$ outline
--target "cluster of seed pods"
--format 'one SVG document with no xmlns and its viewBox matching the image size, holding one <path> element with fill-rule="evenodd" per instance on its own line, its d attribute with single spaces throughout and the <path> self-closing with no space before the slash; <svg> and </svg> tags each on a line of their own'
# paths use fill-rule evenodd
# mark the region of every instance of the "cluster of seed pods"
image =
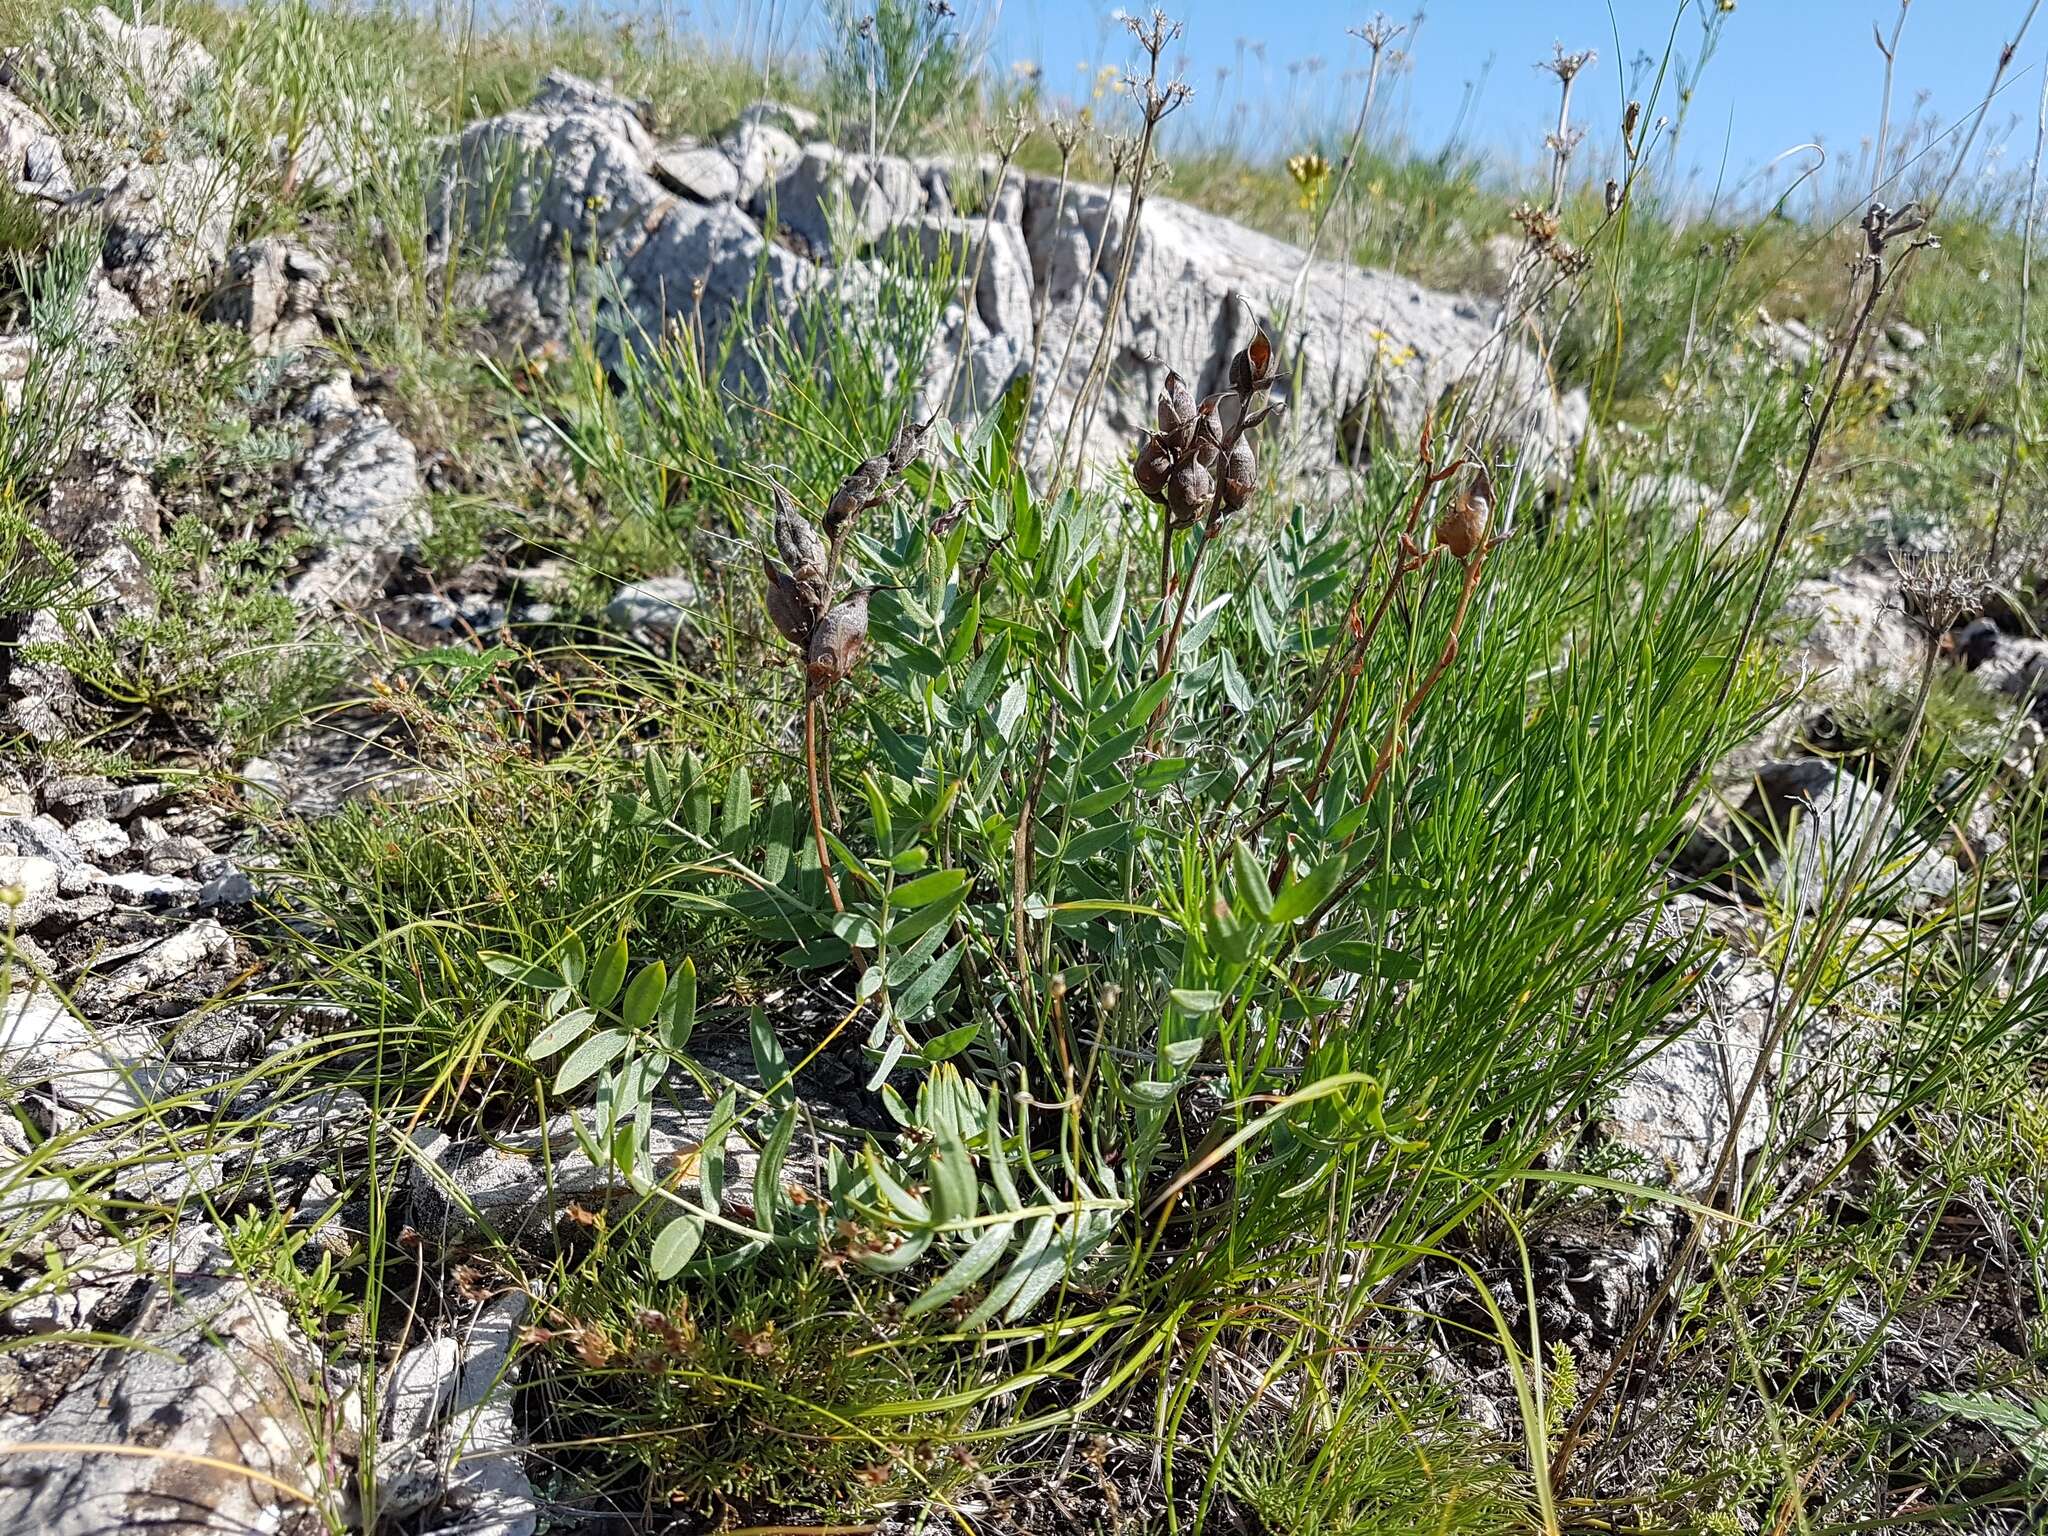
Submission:
<svg viewBox="0 0 2048 1536">
<path fill-rule="evenodd" d="M 821 530 L 779 485 L 772 486 L 775 506 L 773 537 L 779 559 L 763 553 L 766 610 L 777 630 L 804 654 L 809 698 L 819 699 L 853 672 L 864 655 L 868 641 L 868 606 L 873 587 L 858 587 L 839 595 L 834 592 L 844 541 L 856 516 L 883 503 L 919 454 L 931 423 L 905 423 L 886 452 L 866 458 L 842 481 L 827 505 Z"/>
<path fill-rule="evenodd" d="M 1186 381 L 1176 371 L 1168 371 L 1157 405 L 1158 430 L 1142 432 L 1132 476 L 1142 493 L 1166 508 L 1173 526 L 1183 527 L 1241 509 L 1251 497 L 1258 483 L 1258 462 L 1247 434 L 1280 408 L 1266 397 L 1276 381 L 1274 348 L 1263 330 L 1247 346 L 1232 357 L 1228 388 L 1198 402 Z"/>
</svg>

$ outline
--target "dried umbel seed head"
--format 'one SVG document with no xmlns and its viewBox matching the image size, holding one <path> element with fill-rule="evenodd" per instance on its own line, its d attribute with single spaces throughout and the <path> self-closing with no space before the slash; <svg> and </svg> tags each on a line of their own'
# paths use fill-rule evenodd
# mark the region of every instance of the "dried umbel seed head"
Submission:
<svg viewBox="0 0 2048 1536">
<path fill-rule="evenodd" d="M 1484 544 L 1494 501 L 1493 486 L 1487 473 L 1482 467 L 1465 486 L 1435 528 L 1435 540 L 1461 562 L 1467 560 Z"/>
<path fill-rule="evenodd" d="M 1247 347 L 1234 354 L 1230 367 L 1230 387 L 1243 399 L 1248 401 L 1255 392 L 1266 389 L 1275 381 L 1274 349 L 1266 332 L 1261 328 Z"/>
<path fill-rule="evenodd" d="M 863 588 L 855 591 L 824 615 L 810 635 L 807 653 L 807 680 L 811 698 L 821 697 L 852 673 L 864 655 L 868 641 L 868 612 L 871 589 Z"/>
<path fill-rule="evenodd" d="M 1545 209 L 1537 208 L 1523 201 L 1510 212 L 1511 220 L 1522 228 L 1530 243 L 1543 247 L 1556 239 L 1560 229 L 1558 217 Z"/>
<path fill-rule="evenodd" d="M 1164 502 L 1177 521 L 1191 521 L 1207 513 L 1215 490 L 1214 476 L 1208 468 L 1191 459 L 1174 472 L 1167 484 Z"/>
<path fill-rule="evenodd" d="M 1133 469 L 1133 477 L 1140 490 L 1154 502 L 1163 502 L 1168 481 L 1174 472 L 1175 454 L 1164 437 L 1146 432 L 1141 436 L 1139 451 Z"/>
<path fill-rule="evenodd" d="M 802 590 L 788 572 L 764 555 L 762 561 L 766 581 L 764 603 L 771 620 L 780 634 L 793 644 L 803 648 L 807 645 L 814 616 L 811 605 Z"/>
<path fill-rule="evenodd" d="M 1222 506 L 1229 511 L 1237 511 L 1247 503 L 1256 488 L 1258 475 L 1256 457 L 1249 442 L 1240 441 L 1224 454 L 1220 471 Z"/>
<path fill-rule="evenodd" d="M 887 455 L 876 455 L 864 461 L 843 481 L 829 503 L 824 524 L 828 535 L 835 538 L 850 519 L 873 504 L 879 496 L 891 475 L 891 461 Z"/>
<path fill-rule="evenodd" d="M 1953 554 L 1940 553 L 1909 557 L 1893 556 L 1905 610 L 1921 617 L 1934 631 L 1946 631 L 1966 614 L 1977 610 L 1994 587 L 1989 568 L 1978 562 Z"/>
<path fill-rule="evenodd" d="M 1590 253 L 1563 241 L 1557 241 L 1548 248 L 1547 254 L 1559 273 L 1566 278 L 1581 276 L 1591 268 L 1593 259 Z"/>
</svg>

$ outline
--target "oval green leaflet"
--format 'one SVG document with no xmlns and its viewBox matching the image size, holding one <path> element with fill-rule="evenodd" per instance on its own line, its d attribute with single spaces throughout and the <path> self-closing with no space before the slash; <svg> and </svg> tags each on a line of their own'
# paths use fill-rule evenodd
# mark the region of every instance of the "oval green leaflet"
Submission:
<svg viewBox="0 0 2048 1536">
<path fill-rule="evenodd" d="M 667 1280 L 678 1273 L 694 1254 L 700 1244 L 705 1224 L 703 1216 L 689 1213 L 675 1218 L 665 1225 L 652 1246 L 650 1264 L 657 1279 Z"/>
<path fill-rule="evenodd" d="M 582 1043 L 563 1064 L 555 1083 L 555 1092 L 567 1092 L 590 1078 L 623 1052 L 629 1040 L 626 1032 L 617 1028 L 600 1032 Z"/>
<path fill-rule="evenodd" d="M 685 958 L 663 994 L 658 1011 L 661 1037 L 666 1048 L 673 1053 L 682 1054 L 694 1030 L 697 997 L 697 979 L 693 959 Z"/>
<path fill-rule="evenodd" d="M 534 1036 L 528 1045 L 526 1053 L 529 1060 L 539 1061 L 562 1050 L 579 1038 L 595 1022 L 596 1014 L 591 1009 L 575 1009 L 551 1023 Z"/>
<path fill-rule="evenodd" d="M 585 1000 L 594 1008 L 602 1009 L 609 1005 L 618 992 L 624 980 L 629 958 L 628 941 L 622 933 L 593 964 L 584 989 Z"/>
<path fill-rule="evenodd" d="M 628 1030 L 636 1033 L 649 1027 L 667 985 L 667 975 L 665 962 L 657 960 L 638 972 L 626 989 L 621 1008 L 622 1022 Z"/>
</svg>

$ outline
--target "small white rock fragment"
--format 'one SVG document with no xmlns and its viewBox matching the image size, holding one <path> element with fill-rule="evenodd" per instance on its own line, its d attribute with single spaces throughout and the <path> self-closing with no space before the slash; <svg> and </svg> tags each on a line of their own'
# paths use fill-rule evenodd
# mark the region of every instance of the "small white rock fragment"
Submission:
<svg viewBox="0 0 2048 1536">
<path fill-rule="evenodd" d="M 127 852 L 130 846 L 128 835 L 114 822 L 103 817 L 88 817 L 73 823 L 70 829 L 71 836 L 88 858 L 102 860 L 115 858 Z"/>
</svg>

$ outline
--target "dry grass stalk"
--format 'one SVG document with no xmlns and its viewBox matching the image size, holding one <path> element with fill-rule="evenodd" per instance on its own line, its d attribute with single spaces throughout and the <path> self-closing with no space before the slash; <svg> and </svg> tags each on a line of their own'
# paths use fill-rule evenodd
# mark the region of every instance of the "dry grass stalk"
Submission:
<svg viewBox="0 0 2048 1536">
<path fill-rule="evenodd" d="M 1055 464 L 1055 483 L 1059 482 L 1078 423 L 1083 452 L 1102 389 L 1106 386 L 1110 351 L 1137 248 L 1138 237 L 1159 125 L 1191 96 L 1192 88 L 1178 76 L 1160 85 L 1161 58 L 1167 46 L 1182 36 L 1182 24 L 1168 19 L 1163 11 L 1154 10 L 1148 20 L 1126 17 L 1126 24 L 1148 59 L 1146 79 L 1126 81 L 1141 103 L 1141 125 L 1118 265 L 1089 367 L 1068 417 Z M 1106 219 L 1102 237 L 1106 244 L 1108 229 Z"/>
<path fill-rule="evenodd" d="M 1371 55 L 1360 109 L 1338 171 L 1336 186 L 1329 198 L 1322 199 L 1290 291 L 1287 306 L 1279 321 L 1283 334 L 1299 308 L 1309 272 L 1332 210 L 1342 201 L 1355 167 L 1375 102 L 1386 49 L 1405 29 L 1392 24 L 1383 14 L 1378 14 L 1364 27 L 1351 32 L 1367 44 Z"/>
</svg>

